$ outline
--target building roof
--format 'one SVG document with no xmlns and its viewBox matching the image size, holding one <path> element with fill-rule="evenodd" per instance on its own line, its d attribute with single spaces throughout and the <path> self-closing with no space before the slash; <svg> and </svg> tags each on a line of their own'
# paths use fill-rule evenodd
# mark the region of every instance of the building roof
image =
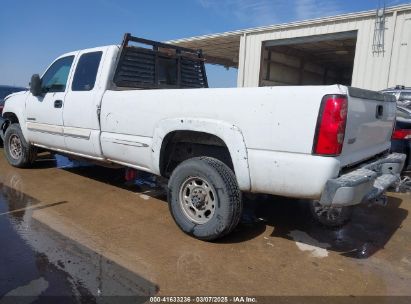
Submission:
<svg viewBox="0 0 411 304">
<path fill-rule="evenodd" d="M 202 49 L 205 57 L 208 63 L 224 65 L 230 67 L 238 67 L 238 60 L 241 36 L 249 34 L 260 33 L 271 31 L 289 29 L 297 27 L 309 26 L 342 20 L 362 18 L 375 16 L 376 12 L 375 10 L 368 10 L 370 11 L 365 11 L 338 15 L 334 16 L 312 19 L 280 24 L 265 26 L 250 28 L 246 29 L 206 35 L 198 36 L 167 41 L 167 43 L 178 45 L 184 47 L 195 49 Z M 392 13 L 395 11 L 400 11 L 411 10 L 411 4 L 407 4 L 389 7 L 385 9 L 386 14 Z"/>
</svg>

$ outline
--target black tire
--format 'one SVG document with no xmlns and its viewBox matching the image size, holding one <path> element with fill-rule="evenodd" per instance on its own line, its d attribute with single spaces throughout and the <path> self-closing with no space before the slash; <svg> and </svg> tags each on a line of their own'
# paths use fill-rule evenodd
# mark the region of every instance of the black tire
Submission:
<svg viewBox="0 0 411 304">
<path fill-rule="evenodd" d="M 25 168 L 30 166 L 34 162 L 36 155 L 36 151 L 35 147 L 30 146 L 26 141 L 23 135 L 19 124 L 12 124 L 7 128 L 4 139 L 4 151 L 6 158 L 10 165 L 20 168 Z M 12 151 L 12 147 L 11 140 L 16 140 L 20 145 L 20 151 L 18 154 Z"/>
<path fill-rule="evenodd" d="M 241 217 L 242 209 L 242 203 L 241 192 L 238 186 L 235 175 L 229 167 L 219 160 L 209 157 L 197 157 L 184 161 L 173 171 L 168 184 L 168 199 L 170 211 L 177 225 L 186 233 L 198 239 L 208 241 L 214 240 L 222 237 L 230 233 L 237 225 Z M 193 194 L 199 186 L 196 181 L 193 190 L 187 189 L 187 183 L 194 179 L 205 180 L 205 186 L 209 189 L 204 192 L 211 191 L 206 199 L 194 202 L 200 204 L 200 208 L 195 207 L 193 201 L 196 195 Z M 196 216 L 191 213 L 191 219 L 187 209 L 199 212 L 204 205 L 211 210 L 209 218 L 205 219 L 206 212 L 203 215 L 203 220 L 208 221 L 204 223 L 195 223 L 192 218 Z M 191 204 L 186 204 L 180 199 L 181 195 L 187 195 L 187 190 L 191 197 Z"/>
<path fill-rule="evenodd" d="M 318 201 L 314 200 L 310 202 L 310 209 L 312 217 L 318 222 L 324 226 L 330 228 L 338 228 L 343 226 L 350 221 L 353 209 L 353 206 L 335 207 L 330 207 L 322 206 Z"/>
</svg>

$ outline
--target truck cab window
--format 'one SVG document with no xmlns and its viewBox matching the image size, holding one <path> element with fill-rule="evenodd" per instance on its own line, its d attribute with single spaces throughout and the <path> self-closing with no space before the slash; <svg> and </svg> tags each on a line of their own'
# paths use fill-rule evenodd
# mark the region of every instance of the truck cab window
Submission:
<svg viewBox="0 0 411 304">
<path fill-rule="evenodd" d="M 75 56 L 66 56 L 68 57 L 61 58 L 54 62 L 51 66 L 42 77 L 42 88 L 44 93 L 51 92 L 64 92 L 66 88 L 67 81 L 70 70 L 74 57 Z"/>
<path fill-rule="evenodd" d="M 159 84 L 161 85 L 165 85 L 176 86 L 177 84 L 177 59 L 173 58 L 161 57 L 159 57 L 158 62 L 158 76 Z"/>
<path fill-rule="evenodd" d="M 98 69 L 102 55 L 102 51 L 97 51 L 99 52 L 94 52 L 83 54 L 80 58 L 76 68 L 72 85 L 72 91 L 89 91 L 93 89 L 95 84 Z"/>
</svg>

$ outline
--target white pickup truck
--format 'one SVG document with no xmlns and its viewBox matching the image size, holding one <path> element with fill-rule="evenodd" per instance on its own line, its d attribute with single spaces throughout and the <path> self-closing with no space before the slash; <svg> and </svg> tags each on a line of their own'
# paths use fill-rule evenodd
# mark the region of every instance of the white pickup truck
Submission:
<svg viewBox="0 0 411 304">
<path fill-rule="evenodd" d="M 82 50 L 65 54 L 56 59 L 41 77 L 33 75 L 30 85 L 30 91 L 13 94 L 7 97 L 1 124 L 5 155 L 10 164 L 17 167 L 27 167 L 35 160 L 37 148 L 83 157 L 105 164 L 116 164 L 149 172 L 168 178 L 168 199 L 171 213 L 175 221 L 184 232 L 202 240 L 213 240 L 229 233 L 238 224 L 242 211 L 242 192 L 251 192 L 310 199 L 314 215 L 325 225 L 341 225 L 346 221 L 352 206 L 364 202 L 377 199 L 397 180 L 405 159 L 403 154 L 389 154 L 391 136 L 395 119 L 396 102 L 393 97 L 370 91 L 339 85 L 209 89 L 201 52 L 139 38 L 126 34 L 122 44 Z"/>
</svg>

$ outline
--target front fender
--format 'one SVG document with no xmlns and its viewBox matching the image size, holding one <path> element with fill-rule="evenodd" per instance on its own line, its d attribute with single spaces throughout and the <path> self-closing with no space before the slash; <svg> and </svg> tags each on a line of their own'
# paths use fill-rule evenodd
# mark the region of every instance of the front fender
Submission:
<svg viewBox="0 0 411 304">
<path fill-rule="evenodd" d="M 3 137 L 4 137 L 6 129 L 4 128 L 9 125 L 8 124 L 7 122 L 13 120 L 9 117 L 13 116 L 17 117 L 18 122 L 20 125 L 21 130 L 26 141 L 27 142 L 29 142 L 27 134 L 27 128 L 24 117 L 21 113 L 7 112 L 5 113 L 3 113 L 3 123 L 1 123 L 1 133 Z"/>
<path fill-rule="evenodd" d="M 157 174 L 160 174 L 160 154 L 164 138 L 170 133 L 176 131 L 191 131 L 207 133 L 219 137 L 225 143 L 229 150 L 238 184 L 241 190 L 248 191 L 251 189 L 250 175 L 249 171 L 247 150 L 241 130 L 235 125 L 222 121 L 212 119 L 190 118 L 175 118 L 171 119 L 166 119 L 161 121 L 156 125 L 153 136 L 152 151 L 152 167 Z"/>
<path fill-rule="evenodd" d="M 11 95 L 7 98 L 4 107 L 2 116 L 5 121 L 10 120 L 12 116 L 16 117 L 19 122 L 21 130 L 26 141 L 28 142 L 27 129 L 25 115 L 26 105 L 25 107 L 25 102 L 29 92 L 19 92 Z M 2 130 L 1 134 L 4 134 L 3 129 Z"/>
</svg>

